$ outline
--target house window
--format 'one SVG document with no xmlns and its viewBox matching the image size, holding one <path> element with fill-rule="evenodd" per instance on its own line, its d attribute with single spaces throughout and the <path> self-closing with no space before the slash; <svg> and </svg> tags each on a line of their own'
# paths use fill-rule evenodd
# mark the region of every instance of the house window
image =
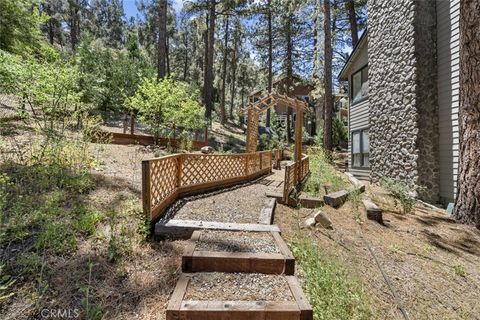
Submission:
<svg viewBox="0 0 480 320">
<path fill-rule="evenodd" d="M 368 130 L 359 130 L 352 132 L 351 144 L 352 152 L 352 167 L 363 168 L 370 168 L 369 157 L 369 141 Z"/>
<path fill-rule="evenodd" d="M 351 97 L 352 103 L 356 103 L 361 101 L 368 97 L 368 66 L 363 67 L 363 68 L 352 75 L 351 83 L 352 83 Z"/>
</svg>

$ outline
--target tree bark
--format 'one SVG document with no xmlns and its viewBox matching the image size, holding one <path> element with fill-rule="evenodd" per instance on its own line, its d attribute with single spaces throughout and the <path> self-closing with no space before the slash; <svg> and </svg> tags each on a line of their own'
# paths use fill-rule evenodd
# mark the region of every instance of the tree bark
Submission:
<svg viewBox="0 0 480 320">
<path fill-rule="evenodd" d="M 480 32 L 480 2 L 476 0 L 461 0 L 460 5 L 460 102 L 459 123 L 460 137 L 459 170 L 457 182 L 457 196 L 454 217 L 463 223 L 474 225 L 480 229 L 480 85 L 480 43 L 478 39 Z"/>
<path fill-rule="evenodd" d="M 188 73 L 188 63 L 189 59 L 188 51 L 189 45 L 188 38 L 188 34 L 186 33 L 183 35 L 184 39 L 184 47 L 185 45 L 184 54 L 184 64 L 183 77 L 183 81 L 187 81 Z M 194 53 L 194 50 L 193 51 Z"/>
<path fill-rule="evenodd" d="M 324 141 L 324 146 L 326 149 L 331 151 L 333 149 L 332 138 L 332 111 L 333 107 L 332 84 L 332 46 L 331 25 L 330 4 L 330 0 L 324 0 L 324 29 L 325 35 L 324 48 L 325 52 L 324 57 L 324 72 L 325 102 L 325 110 L 324 108 L 325 116 Z"/>
<path fill-rule="evenodd" d="M 158 0 L 158 27 L 157 60 L 157 80 L 160 80 L 166 77 L 166 68 L 167 40 L 166 36 L 167 30 L 167 0 Z"/>
<path fill-rule="evenodd" d="M 268 6 L 267 10 L 268 36 L 268 92 L 271 93 L 273 84 L 273 41 L 272 18 L 272 13 L 271 0 L 268 0 L 267 5 Z M 271 111 L 269 107 L 266 114 L 266 126 L 267 128 L 271 126 Z"/>
<path fill-rule="evenodd" d="M 286 26 L 286 38 L 287 46 L 286 55 L 287 53 L 286 60 L 286 87 L 287 85 L 286 92 L 287 96 L 290 96 L 291 92 L 292 85 L 293 79 L 293 43 L 292 34 L 291 17 L 288 16 Z M 287 107 L 287 143 L 290 143 L 292 140 L 291 124 L 292 120 L 292 111 L 290 107 Z"/>
<path fill-rule="evenodd" d="M 209 16 L 208 39 L 208 56 L 206 68 L 205 89 L 205 117 L 210 121 L 211 121 L 213 106 L 213 85 L 214 75 L 213 71 L 214 53 L 215 32 L 216 6 L 216 0 L 210 0 L 209 5 Z"/>
<path fill-rule="evenodd" d="M 346 0 L 345 2 L 345 6 L 348 13 L 348 15 L 350 26 L 351 36 L 352 42 L 352 46 L 355 47 L 358 42 L 358 36 L 357 23 L 354 0 Z"/>
<path fill-rule="evenodd" d="M 203 103 L 205 106 L 207 100 L 206 96 L 207 76 L 208 55 L 208 50 L 209 48 L 208 43 L 209 43 L 208 39 L 208 35 L 209 21 L 210 21 L 209 17 L 209 13 L 207 11 L 206 16 L 206 29 L 204 30 L 202 35 L 204 43 L 204 52 L 203 67 L 201 68 L 203 71 L 203 80 L 202 97 Z"/>
<path fill-rule="evenodd" d="M 224 28 L 225 29 L 224 42 L 223 63 L 222 68 L 222 93 L 220 107 L 220 120 L 221 124 L 225 124 L 226 120 L 226 110 L 225 106 L 226 100 L 226 84 L 227 70 L 228 52 L 229 30 L 229 17 L 228 15 L 225 17 Z"/>
<path fill-rule="evenodd" d="M 70 32 L 71 48 L 73 52 L 75 52 L 78 41 L 79 27 L 79 22 L 78 11 L 79 11 L 77 2 L 73 0 L 69 0 L 69 7 L 70 15 L 69 19 L 70 25 Z"/>
<path fill-rule="evenodd" d="M 232 121 L 233 119 L 233 114 L 234 100 L 236 92 L 236 79 L 237 59 L 237 54 L 238 38 L 238 34 L 235 34 L 233 55 L 232 60 L 231 69 L 232 67 L 231 82 L 231 87 L 230 102 L 229 117 Z"/>
</svg>

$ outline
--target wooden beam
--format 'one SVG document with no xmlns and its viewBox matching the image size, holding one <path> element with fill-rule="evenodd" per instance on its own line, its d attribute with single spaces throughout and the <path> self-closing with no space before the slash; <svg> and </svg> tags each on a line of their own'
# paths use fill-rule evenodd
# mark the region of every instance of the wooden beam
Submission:
<svg viewBox="0 0 480 320">
<path fill-rule="evenodd" d="M 180 310 L 185 293 L 190 279 L 187 275 L 181 274 L 177 282 L 176 286 L 167 306 L 166 313 L 166 319 L 180 319 Z"/>
<path fill-rule="evenodd" d="M 279 226 L 275 225 L 251 224 L 215 222 L 190 220 L 171 220 L 164 224 L 159 222 L 155 226 L 155 235 L 164 238 L 189 239 L 195 230 L 200 230 L 204 229 L 213 230 L 238 231 L 267 232 L 280 232 Z"/>
<path fill-rule="evenodd" d="M 268 200 L 267 200 L 265 205 L 262 209 L 260 215 L 258 223 L 260 224 L 264 224 L 269 225 L 273 224 L 275 207 L 276 207 L 276 199 L 270 199 Z"/>
<path fill-rule="evenodd" d="M 304 294 L 298 281 L 295 276 L 287 276 L 286 278 L 288 282 L 291 291 L 300 310 L 300 320 L 313 320 L 313 311 L 311 306 L 308 300 Z"/>
</svg>

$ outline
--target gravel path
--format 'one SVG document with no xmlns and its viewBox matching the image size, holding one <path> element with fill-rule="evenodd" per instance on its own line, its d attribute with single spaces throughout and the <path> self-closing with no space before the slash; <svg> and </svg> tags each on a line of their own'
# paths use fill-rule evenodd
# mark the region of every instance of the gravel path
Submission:
<svg viewBox="0 0 480 320">
<path fill-rule="evenodd" d="M 240 301 L 293 301 L 292 295 L 285 277 L 280 275 L 251 274 L 237 273 L 232 274 L 228 273 L 197 273 L 192 276 L 185 295 L 184 300 L 219 301 L 227 301 L 231 300 Z"/>
<path fill-rule="evenodd" d="M 188 202 L 175 214 L 175 219 L 211 221 L 221 222 L 242 223 L 257 223 L 259 218 L 260 212 L 264 205 L 265 198 L 265 194 L 269 187 L 261 184 L 254 184 L 243 187 L 227 192 L 218 194 Z"/>
<path fill-rule="evenodd" d="M 259 253 L 280 253 L 280 252 L 271 233 L 267 232 L 240 232 L 214 231 L 207 230 L 203 231 L 199 240 L 197 243 L 196 250 L 205 251 L 219 251 L 236 252 Z"/>
</svg>

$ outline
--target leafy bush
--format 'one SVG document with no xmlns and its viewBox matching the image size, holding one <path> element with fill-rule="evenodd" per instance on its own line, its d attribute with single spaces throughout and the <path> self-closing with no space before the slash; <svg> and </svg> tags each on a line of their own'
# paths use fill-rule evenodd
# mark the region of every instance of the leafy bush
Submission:
<svg viewBox="0 0 480 320">
<path fill-rule="evenodd" d="M 327 152 L 321 147 L 311 148 L 309 153 L 309 157 L 311 174 L 304 186 L 304 191 L 314 196 L 319 196 L 325 186 L 328 186 L 328 192 L 334 192 L 345 188 L 346 184 L 331 162 Z"/>
<path fill-rule="evenodd" d="M 410 192 L 411 188 L 406 184 L 400 181 L 388 178 L 383 178 L 382 181 L 383 186 L 398 200 L 399 200 L 401 204 L 403 209 L 403 213 L 408 213 L 412 212 L 415 202 L 415 198 L 411 191 Z"/>
<path fill-rule="evenodd" d="M 348 132 L 346 127 L 343 123 L 339 118 L 334 118 L 332 122 L 332 131 L 333 145 L 338 148 L 345 148 L 347 144 L 348 140 Z"/>
<path fill-rule="evenodd" d="M 203 112 L 202 108 L 196 99 L 198 92 L 190 92 L 188 85 L 181 82 L 175 81 L 170 77 L 158 82 L 155 78 L 144 78 L 141 85 L 133 97 L 128 98 L 126 102 L 128 106 L 139 114 L 140 120 L 148 124 L 153 132 L 154 136 L 158 139 L 164 129 L 170 129 L 173 125 L 186 129 L 197 129 L 204 126 L 203 116 Z"/>
</svg>

